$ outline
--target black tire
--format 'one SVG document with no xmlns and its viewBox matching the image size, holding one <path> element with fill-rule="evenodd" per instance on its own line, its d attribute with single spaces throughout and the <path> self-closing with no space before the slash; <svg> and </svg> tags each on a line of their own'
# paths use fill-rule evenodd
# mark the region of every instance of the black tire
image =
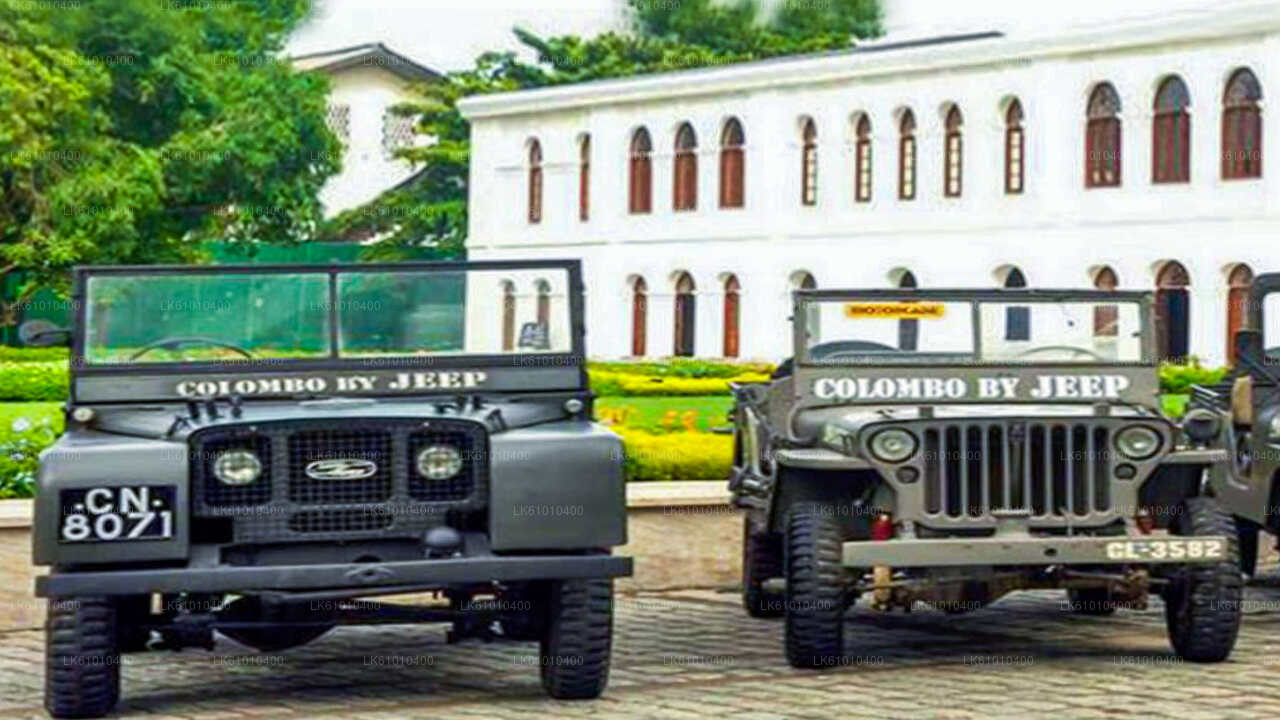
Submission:
<svg viewBox="0 0 1280 720">
<path fill-rule="evenodd" d="M 1240 569 L 1246 575 L 1250 577 L 1255 576 L 1259 547 L 1259 526 L 1247 520 L 1236 519 L 1239 551 Z"/>
<path fill-rule="evenodd" d="M 784 593 L 766 592 L 761 585 L 766 579 L 783 577 L 783 558 L 780 538 L 776 534 L 761 530 L 748 514 L 744 519 L 742 567 L 743 577 L 743 604 L 749 616 L 757 618 L 777 618 L 783 615 L 785 597 Z"/>
<path fill-rule="evenodd" d="M 46 637 L 45 708 L 54 718 L 96 718 L 108 714 L 118 702 L 120 686 L 120 666 L 116 606 L 109 597 L 81 597 L 77 598 L 50 598 L 48 602 Z"/>
<path fill-rule="evenodd" d="M 526 642 L 539 641 L 545 633 L 547 622 L 547 593 L 545 585 L 532 583 L 524 585 L 514 586 L 500 593 L 499 598 L 500 617 L 499 623 L 503 636 L 514 641 Z"/>
<path fill-rule="evenodd" d="M 1110 588 L 1082 588 L 1068 590 L 1068 595 L 1071 611 L 1077 614 L 1089 616 L 1108 616 L 1115 613 L 1119 603 L 1114 599 Z"/>
<path fill-rule="evenodd" d="M 1237 638 L 1241 618 L 1243 581 L 1240 571 L 1237 533 L 1233 518 L 1211 498 L 1191 498 L 1185 501 L 1174 523 L 1173 534 L 1185 536 L 1221 535 L 1229 539 L 1225 558 L 1215 563 L 1183 566 L 1177 569 L 1164 593 L 1166 623 L 1171 643 L 1178 656 L 1192 662 L 1220 662 L 1229 656 Z"/>
<path fill-rule="evenodd" d="M 843 618 L 849 598 L 845 572 L 841 564 L 841 549 L 843 534 L 833 515 L 812 504 L 805 504 L 794 507 L 789 515 L 786 539 L 786 568 L 785 651 L 788 662 L 796 668 L 819 668 L 839 665 L 844 657 Z"/>
<path fill-rule="evenodd" d="M 607 686 L 611 651 L 613 612 L 611 577 L 553 581 L 547 584 L 547 620 L 540 647 L 541 680 L 544 690 L 550 697 L 558 699 L 587 699 L 599 697 Z"/>
</svg>

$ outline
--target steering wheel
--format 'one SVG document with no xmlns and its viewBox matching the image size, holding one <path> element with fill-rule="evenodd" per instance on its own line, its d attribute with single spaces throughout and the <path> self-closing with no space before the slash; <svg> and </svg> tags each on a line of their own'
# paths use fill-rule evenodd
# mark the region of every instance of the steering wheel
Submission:
<svg viewBox="0 0 1280 720">
<path fill-rule="evenodd" d="M 157 349 L 176 349 L 185 345 L 207 345 L 231 350 L 250 360 L 256 357 L 248 350 L 237 345 L 206 337 L 175 337 L 173 338 L 165 338 L 149 344 L 141 348 L 129 357 L 129 361 L 135 361 L 150 352 Z"/>
<path fill-rule="evenodd" d="M 1042 346 L 1023 351 L 1014 357 L 1021 358 L 1044 352 L 1068 352 L 1077 355 L 1085 356 L 1096 361 L 1105 361 L 1105 358 L 1087 349 L 1072 346 L 1058 345 L 1052 345 L 1048 346 Z"/>
</svg>

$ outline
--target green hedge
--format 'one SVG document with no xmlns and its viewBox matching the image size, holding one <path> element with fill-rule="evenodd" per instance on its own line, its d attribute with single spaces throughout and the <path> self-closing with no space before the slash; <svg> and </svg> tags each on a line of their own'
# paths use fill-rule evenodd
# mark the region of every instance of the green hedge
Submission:
<svg viewBox="0 0 1280 720">
<path fill-rule="evenodd" d="M 651 376 L 595 370 L 589 372 L 591 389 L 600 397 L 689 396 L 724 396 L 730 394 L 729 382 L 759 382 L 768 380 L 768 375 L 760 373 L 745 373 L 727 378 L 699 378 Z"/>
<path fill-rule="evenodd" d="M 69 358 L 69 350 L 65 347 L 15 347 L 0 345 L 0 362 L 51 362 L 56 361 L 67 362 Z"/>
<path fill-rule="evenodd" d="M 1186 394 L 1190 392 L 1192 384 L 1206 386 L 1213 385 L 1221 381 L 1229 371 L 1229 367 L 1207 368 L 1195 360 L 1185 364 L 1177 364 L 1165 363 L 1159 369 L 1159 375 L 1161 392 L 1167 394 Z"/>
<path fill-rule="evenodd" d="M 30 362 L 0 361 L 0 401 L 64 401 L 69 395 L 69 376 L 66 361 Z"/>
<path fill-rule="evenodd" d="M 624 477 L 629 481 L 712 480 L 727 480 L 732 462 L 732 436 L 697 432 L 682 432 L 663 434 L 655 434 L 623 427 L 614 427 L 613 430 L 623 437 L 625 450 Z"/>
<path fill-rule="evenodd" d="M 727 379 L 750 373 L 769 375 L 776 366 L 765 363 L 739 363 L 723 361 L 714 361 L 690 358 L 672 358 L 659 361 L 592 361 L 588 363 L 588 370 L 592 372 L 599 371 L 632 375 L 668 378 L 688 378 L 693 379 L 716 378 Z"/>
</svg>

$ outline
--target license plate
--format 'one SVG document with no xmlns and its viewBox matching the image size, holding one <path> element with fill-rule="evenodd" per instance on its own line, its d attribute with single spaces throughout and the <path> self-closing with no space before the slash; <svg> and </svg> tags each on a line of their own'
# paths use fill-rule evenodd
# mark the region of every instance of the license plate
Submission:
<svg viewBox="0 0 1280 720">
<path fill-rule="evenodd" d="M 124 486 L 71 489 L 61 491 L 61 516 L 60 541 L 66 543 L 158 540 L 171 539 L 174 535 L 174 520 L 173 516 L 175 492 L 174 486 Z"/>
<path fill-rule="evenodd" d="M 1107 542 L 1105 549 L 1107 558 L 1113 560 L 1205 560 L 1225 558 L 1226 544 L 1223 540 L 1214 539 L 1170 538 L 1166 539 L 1132 540 Z"/>
</svg>

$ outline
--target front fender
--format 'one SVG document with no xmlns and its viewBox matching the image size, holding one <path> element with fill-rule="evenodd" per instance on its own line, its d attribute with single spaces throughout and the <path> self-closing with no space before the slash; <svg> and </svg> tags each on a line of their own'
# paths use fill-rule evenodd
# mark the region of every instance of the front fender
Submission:
<svg viewBox="0 0 1280 720">
<path fill-rule="evenodd" d="M 185 443 L 107 434 L 93 431 L 74 431 L 66 434 L 42 453 L 35 497 L 33 527 L 33 562 L 38 565 L 74 565 L 185 559 L 189 551 L 189 450 Z M 73 543 L 60 541 L 61 518 L 60 493 L 64 490 L 124 485 L 172 485 L 174 489 L 174 533 L 172 538 L 161 540 Z"/>
</svg>

